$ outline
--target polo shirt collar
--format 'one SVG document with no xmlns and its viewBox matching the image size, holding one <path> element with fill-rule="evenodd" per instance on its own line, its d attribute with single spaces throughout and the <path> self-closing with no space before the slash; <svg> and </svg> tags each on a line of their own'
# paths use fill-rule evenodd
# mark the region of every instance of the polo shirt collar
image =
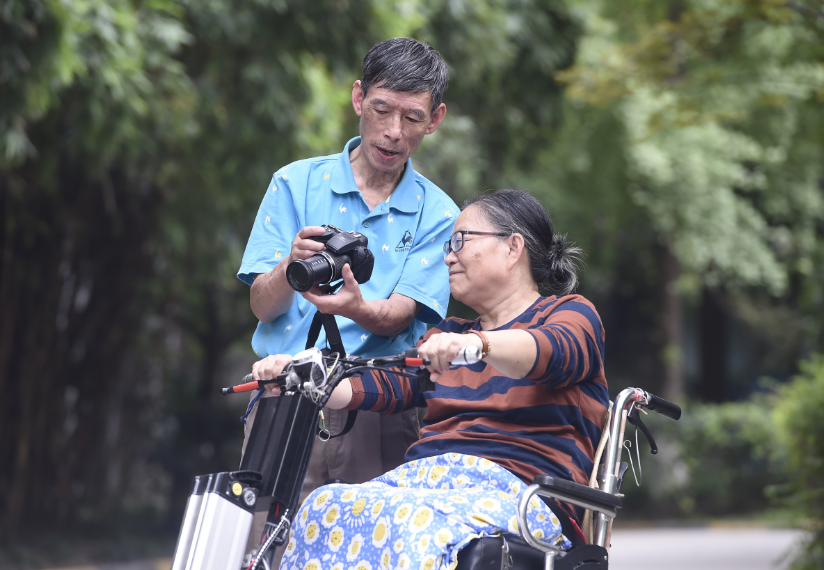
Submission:
<svg viewBox="0 0 824 570">
<path fill-rule="evenodd" d="M 409 213 L 417 212 L 419 208 L 421 190 L 415 180 L 411 158 L 406 161 L 404 173 L 396 188 L 386 201 L 387 205 L 392 208 Z M 360 191 L 356 186 L 349 155 L 351 151 L 361 144 L 361 137 L 356 137 L 347 142 L 338 160 L 337 166 L 333 174 L 331 187 L 332 191 L 338 194 L 343 194 Z"/>
</svg>

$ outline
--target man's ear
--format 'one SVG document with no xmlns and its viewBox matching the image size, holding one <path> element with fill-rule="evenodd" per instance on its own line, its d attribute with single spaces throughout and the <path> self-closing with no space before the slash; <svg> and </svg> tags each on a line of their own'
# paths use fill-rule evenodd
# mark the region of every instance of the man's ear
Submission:
<svg viewBox="0 0 824 570">
<path fill-rule="evenodd" d="M 442 102 L 432 113 L 431 121 L 428 127 L 425 132 L 426 135 L 432 134 L 439 126 L 443 120 L 446 114 L 446 105 Z"/>
<path fill-rule="evenodd" d="M 365 95 L 361 86 L 361 80 L 356 80 L 353 85 L 352 96 L 352 105 L 358 117 L 362 116 L 362 108 L 363 100 Z"/>
</svg>

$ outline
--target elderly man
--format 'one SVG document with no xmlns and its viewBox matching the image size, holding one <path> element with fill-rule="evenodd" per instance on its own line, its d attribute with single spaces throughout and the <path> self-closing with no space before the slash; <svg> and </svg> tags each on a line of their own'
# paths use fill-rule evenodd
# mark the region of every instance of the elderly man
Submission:
<svg viewBox="0 0 824 570">
<path fill-rule="evenodd" d="M 352 105 L 360 120 L 360 136 L 348 141 L 340 154 L 298 161 L 275 172 L 259 211 L 237 276 L 251 286 L 250 305 L 260 321 L 251 343 L 257 355 L 293 354 L 303 349 L 315 310 L 335 315 L 346 352 L 363 356 L 378 356 L 398 353 L 415 344 L 429 324 L 436 324 L 444 317 L 449 297 L 448 271 L 440 261 L 442 244 L 449 238 L 458 209 L 445 193 L 414 170 L 410 158 L 425 136 L 434 132 L 447 114 L 442 98 L 448 79 L 446 63 L 430 45 L 408 38 L 394 38 L 374 46 L 363 59 L 363 77 L 353 84 Z M 418 438 L 417 418 L 413 410 L 397 417 L 363 413 L 347 436 L 315 444 L 303 492 L 304 496 L 330 478 L 354 483 L 365 482 L 401 464 L 407 447 Z M 335 295 L 323 295 L 317 287 L 299 295 L 286 283 L 286 268 L 291 261 L 306 259 L 325 247 L 310 237 L 323 234 L 322 224 L 331 224 L 343 230 L 360 232 L 366 236 L 376 261 L 371 280 L 359 285 L 347 265 L 342 272 L 343 286 Z M 345 423 L 346 411 L 326 410 L 326 423 L 332 433 L 338 433 Z M 245 434 L 247 441 L 256 407 L 252 404 Z M 254 525 L 249 544 L 256 543 L 261 526 Z M 316 346 L 327 346 L 325 332 L 321 332 Z"/>
</svg>

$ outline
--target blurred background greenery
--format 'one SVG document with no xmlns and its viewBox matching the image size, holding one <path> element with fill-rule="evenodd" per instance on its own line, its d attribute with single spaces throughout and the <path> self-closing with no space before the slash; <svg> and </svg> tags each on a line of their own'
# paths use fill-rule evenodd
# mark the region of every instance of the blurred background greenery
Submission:
<svg viewBox="0 0 824 570">
<path fill-rule="evenodd" d="M 13 567 L 171 552 L 192 475 L 235 468 L 239 460 L 243 398 L 221 400 L 216 388 L 236 382 L 254 359 L 249 343 L 256 322 L 248 306 L 248 289 L 235 276 L 256 211 L 272 172 L 295 159 L 337 152 L 358 127 L 348 98 L 363 56 L 373 44 L 400 34 L 430 41 L 451 68 L 447 119 L 414 156 L 416 167 L 459 202 L 475 192 L 502 187 L 528 188 L 545 202 L 558 227 L 588 252 L 581 291 L 597 305 L 607 330 L 607 375 L 614 396 L 624 386 L 638 385 L 683 404 L 683 421 L 648 420 L 663 450 L 657 458 L 644 458 L 645 480 L 640 490 L 628 475 L 626 519 L 752 517 L 778 508 L 792 523 L 815 531 L 798 567 L 824 568 L 824 356 L 824 219 L 824 5 L 812 0 L 0 0 L 0 564 Z M 453 315 L 468 310 L 453 302 Z"/>
</svg>

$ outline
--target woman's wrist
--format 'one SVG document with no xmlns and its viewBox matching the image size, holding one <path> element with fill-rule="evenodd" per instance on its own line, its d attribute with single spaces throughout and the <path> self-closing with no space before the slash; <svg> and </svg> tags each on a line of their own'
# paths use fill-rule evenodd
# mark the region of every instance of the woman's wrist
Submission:
<svg viewBox="0 0 824 570">
<path fill-rule="evenodd" d="M 343 409 L 351 403 L 354 394 L 350 380 L 348 378 L 341 381 L 335 389 L 327 402 L 327 407 L 331 409 Z"/>
<path fill-rule="evenodd" d="M 464 334 L 471 335 L 475 336 L 480 339 L 481 345 L 482 359 L 484 359 L 490 354 L 491 350 L 491 344 L 487 335 L 483 331 L 471 329 L 464 332 Z"/>
</svg>

